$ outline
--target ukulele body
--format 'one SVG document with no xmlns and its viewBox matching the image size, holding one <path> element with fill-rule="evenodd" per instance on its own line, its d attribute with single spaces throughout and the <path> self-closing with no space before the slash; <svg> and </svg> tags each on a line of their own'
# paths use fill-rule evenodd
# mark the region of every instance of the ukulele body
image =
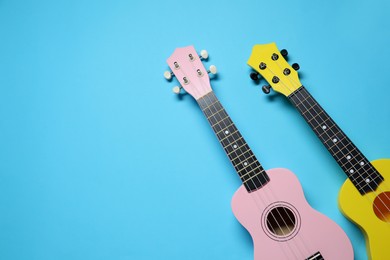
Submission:
<svg viewBox="0 0 390 260">
<path fill-rule="evenodd" d="M 370 259 L 375 260 L 390 259 L 390 198 L 390 181 L 390 159 L 381 159 L 370 162 L 377 169 L 384 178 L 384 181 L 380 184 L 375 192 L 370 192 L 362 196 L 350 180 L 347 179 L 340 190 L 339 199 L 339 207 L 341 211 L 346 217 L 357 225 L 363 231 L 366 241 L 367 252 Z M 379 212 L 375 213 L 375 209 L 380 209 L 382 214 Z M 388 217 L 386 223 L 384 216 Z M 381 216 L 384 220 L 380 220 Z"/>
<path fill-rule="evenodd" d="M 270 178 L 269 183 L 254 192 L 248 193 L 244 186 L 240 187 L 233 196 L 232 203 L 233 212 L 237 219 L 248 231 L 253 239 L 254 247 L 254 259 L 301 259 L 303 260 L 320 253 L 324 259 L 335 259 L 352 260 L 354 256 L 351 242 L 345 233 L 337 224 L 327 217 L 312 208 L 305 199 L 300 183 L 294 174 L 286 169 L 279 168 L 266 171 Z"/>
</svg>

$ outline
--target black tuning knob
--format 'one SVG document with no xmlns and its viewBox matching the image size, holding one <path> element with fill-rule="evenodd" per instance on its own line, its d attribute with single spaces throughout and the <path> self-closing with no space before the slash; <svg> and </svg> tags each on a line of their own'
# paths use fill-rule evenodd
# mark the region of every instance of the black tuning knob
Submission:
<svg viewBox="0 0 390 260">
<path fill-rule="evenodd" d="M 270 92 L 271 86 L 267 85 L 263 85 L 265 86 L 262 86 L 262 90 L 265 94 L 269 94 Z"/>
<path fill-rule="evenodd" d="M 288 51 L 286 49 L 282 49 L 280 52 L 283 57 L 286 58 L 288 55 Z"/>
<path fill-rule="evenodd" d="M 301 68 L 300 67 L 298 63 L 294 63 L 293 65 L 292 63 L 292 68 L 296 71 L 297 71 Z"/>
<path fill-rule="evenodd" d="M 250 78 L 254 81 L 258 81 L 260 78 L 260 77 L 259 73 L 255 72 L 253 72 L 250 74 Z"/>
</svg>

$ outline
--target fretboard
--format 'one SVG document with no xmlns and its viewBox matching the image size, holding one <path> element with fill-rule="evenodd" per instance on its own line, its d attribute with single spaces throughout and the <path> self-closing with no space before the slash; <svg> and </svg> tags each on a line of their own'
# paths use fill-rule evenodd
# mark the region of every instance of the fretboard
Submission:
<svg viewBox="0 0 390 260">
<path fill-rule="evenodd" d="M 234 167 L 248 192 L 254 191 L 265 185 L 269 180 L 269 178 L 265 171 L 232 121 L 227 113 L 213 92 L 211 92 L 196 101 L 199 105 L 219 140 L 227 155 Z"/>
<path fill-rule="evenodd" d="M 362 195 L 368 192 L 376 190 L 377 186 L 385 179 L 380 174 L 360 151 L 343 132 L 333 120 L 303 86 L 302 86 L 291 94 L 288 98 L 295 106 L 337 162 L 352 182 Z"/>
</svg>

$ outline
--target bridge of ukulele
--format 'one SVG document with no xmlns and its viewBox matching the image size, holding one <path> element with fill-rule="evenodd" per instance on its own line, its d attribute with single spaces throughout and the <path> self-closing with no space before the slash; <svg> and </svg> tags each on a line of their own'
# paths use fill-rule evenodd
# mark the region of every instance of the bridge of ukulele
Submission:
<svg viewBox="0 0 390 260">
<path fill-rule="evenodd" d="M 304 260 L 324 260 L 324 259 L 320 252 L 316 252 L 316 253 L 309 257 Z"/>
</svg>

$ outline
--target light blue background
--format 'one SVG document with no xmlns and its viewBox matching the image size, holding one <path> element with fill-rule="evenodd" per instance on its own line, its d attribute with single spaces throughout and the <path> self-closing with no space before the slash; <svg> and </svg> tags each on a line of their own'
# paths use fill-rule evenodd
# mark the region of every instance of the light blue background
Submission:
<svg viewBox="0 0 390 260">
<path fill-rule="evenodd" d="M 337 195 L 345 176 L 301 117 L 281 95 L 265 96 L 249 78 L 250 68 L 245 64 L 254 44 L 276 41 L 279 47 L 289 49 L 291 62 L 300 62 L 303 83 L 369 159 L 390 157 L 389 137 L 390 115 L 388 78 L 390 69 L 390 2 L 386 0 L 364 1 L 330 1 L 308 0 L 286 1 L 203 1 L 22 1 L 0 0 L 0 259 L 253 259 L 253 249 L 250 237 L 233 216 L 229 203 L 240 182 L 202 114 L 188 94 L 181 100 L 170 91 L 175 83 L 167 83 L 162 75 L 167 66 L 165 62 L 175 48 L 193 44 L 198 50 L 207 49 L 211 55 L 207 65 L 216 64 L 219 70 L 219 79 L 211 83 L 217 95 L 265 168 L 286 167 L 295 172 L 301 182 L 308 200 L 313 207 L 329 216 L 342 226 L 352 240 L 357 260 L 366 259 L 363 236 L 360 231 L 343 217 L 337 209 Z"/>
</svg>

